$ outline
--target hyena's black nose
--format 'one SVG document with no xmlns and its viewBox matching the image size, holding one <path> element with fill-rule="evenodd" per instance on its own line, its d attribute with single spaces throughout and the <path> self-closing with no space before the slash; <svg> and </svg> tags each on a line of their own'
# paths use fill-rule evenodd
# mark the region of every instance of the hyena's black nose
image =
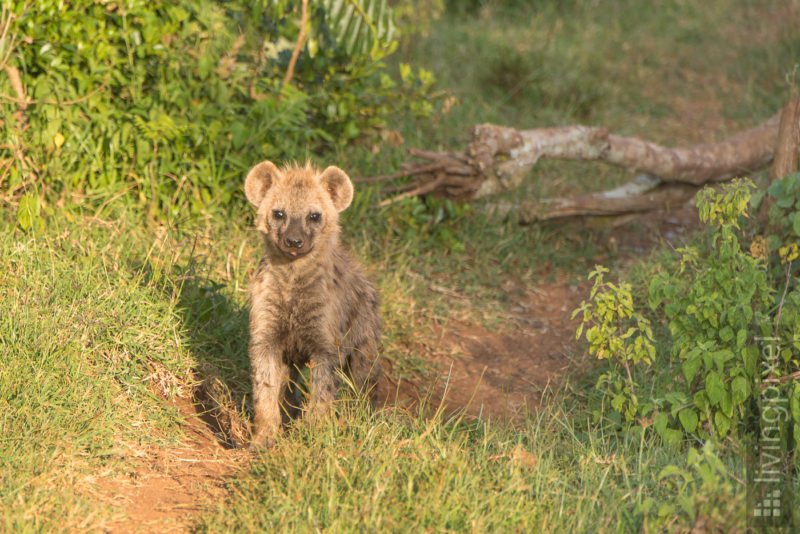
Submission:
<svg viewBox="0 0 800 534">
<path fill-rule="evenodd" d="M 303 244 L 303 240 L 299 238 L 294 238 L 286 237 L 284 240 L 286 246 L 292 248 L 301 248 Z"/>
</svg>

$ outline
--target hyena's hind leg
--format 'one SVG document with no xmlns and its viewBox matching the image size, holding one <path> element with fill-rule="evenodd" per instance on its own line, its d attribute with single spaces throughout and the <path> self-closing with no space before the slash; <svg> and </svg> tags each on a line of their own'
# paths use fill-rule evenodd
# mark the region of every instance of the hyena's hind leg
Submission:
<svg viewBox="0 0 800 534">
<path fill-rule="evenodd" d="M 374 408 L 380 399 L 378 388 L 380 379 L 382 375 L 382 369 L 378 355 L 378 350 L 371 343 L 361 347 L 356 347 L 353 351 L 349 359 L 349 373 L 358 394 L 367 396 Z"/>
</svg>

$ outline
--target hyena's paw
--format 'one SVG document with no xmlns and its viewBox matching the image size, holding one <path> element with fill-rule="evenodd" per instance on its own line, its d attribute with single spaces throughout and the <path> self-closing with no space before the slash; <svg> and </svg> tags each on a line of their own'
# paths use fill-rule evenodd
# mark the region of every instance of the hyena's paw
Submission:
<svg viewBox="0 0 800 534">
<path fill-rule="evenodd" d="M 335 415 L 334 401 L 311 401 L 305 406 L 304 415 L 304 419 L 311 424 L 318 424 L 327 420 Z"/>
<path fill-rule="evenodd" d="M 267 428 L 257 429 L 252 435 L 248 449 L 252 452 L 273 448 L 276 445 L 277 439 L 281 432 L 281 428 Z"/>
</svg>

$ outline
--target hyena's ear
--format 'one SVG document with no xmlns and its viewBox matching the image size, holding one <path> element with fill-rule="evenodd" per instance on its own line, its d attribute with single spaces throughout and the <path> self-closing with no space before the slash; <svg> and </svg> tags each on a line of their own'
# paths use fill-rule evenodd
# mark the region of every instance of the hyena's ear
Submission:
<svg viewBox="0 0 800 534">
<path fill-rule="evenodd" d="M 247 199 L 252 204 L 257 207 L 259 206 L 269 188 L 273 185 L 276 179 L 280 178 L 282 174 L 276 166 L 271 161 L 265 161 L 258 164 L 250 170 L 246 178 L 244 187 Z"/>
<path fill-rule="evenodd" d="M 354 191 L 353 186 L 349 177 L 344 171 L 335 166 L 330 166 L 324 170 L 320 176 L 321 183 L 329 194 L 336 210 L 340 212 L 346 209 L 352 201 Z"/>
</svg>

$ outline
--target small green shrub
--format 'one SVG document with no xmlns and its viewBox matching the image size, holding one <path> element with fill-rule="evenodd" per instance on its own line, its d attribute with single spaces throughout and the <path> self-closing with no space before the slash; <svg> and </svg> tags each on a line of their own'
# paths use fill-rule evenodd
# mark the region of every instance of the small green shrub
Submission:
<svg viewBox="0 0 800 534">
<path fill-rule="evenodd" d="M 602 279 L 606 269 L 597 269 L 589 276 L 596 279 L 589 300 L 574 312 L 584 314 L 577 332 L 579 338 L 585 325 L 592 325 L 586 333 L 590 354 L 614 362 L 598 381 L 611 395 L 611 405 L 600 410 L 630 422 L 638 417 L 651 422 L 655 430 L 667 443 L 677 444 L 686 436 L 704 440 L 741 435 L 750 409 L 758 403 L 764 380 L 788 382 L 787 391 L 796 421 L 800 415 L 797 383 L 788 379 L 798 368 L 797 350 L 800 342 L 800 294 L 793 277 L 793 263 L 799 255 L 794 229 L 796 202 L 785 197 L 800 194 L 793 175 L 771 187 L 770 194 L 776 197 L 772 211 L 782 223 L 772 225 L 780 236 L 756 237 L 746 251 L 744 227 L 754 186 L 747 180 L 736 180 L 718 189 L 706 188 L 696 196 L 701 221 L 711 228 L 703 243 L 677 249 L 677 258 L 660 263 L 647 285 L 649 306 L 653 314 L 663 314 L 669 337 L 663 341 L 669 353 L 656 357 L 649 323 L 635 310 L 630 283 L 608 284 Z M 767 375 L 760 355 L 766 338 L 779 341 L 781 364 L 769 367 Z M 768 254 L 767 241 L 781 244 L 777 254 Z M 652 372 L 637 372 L 637 368 L 654 363 Z M 636 392 L 649 391 L 646 399 Z"/>
<path fill-rule="evenodd" d="M 753 392 L 758 368 L 759 349 L 755 337 L 769 334 L 763 330 L 768 321 L 773 291 L 768 282 L 765 262 L 743 251 L 738 234 L 740 219 L 745 217 L 753 185 L 748 181 L 735 181 L 722 187 L 720 193 L 709 187 L 698 193 L 697 202 L 701 220 L 712 227 L 710 245 L 705 251 L 693 246 L 679 249 L 679 268 L 676 273 L 667 271 L 659 273 L 650 283 L 650 306 L 654 311 L 664 310 L 672 340 L 671 356 L 680 363 L 683 381 L 677 381 L 671 396 L 665 396 L 670 411 L 662 411 L 656 416 L 655 427 L 662 434 L 668 428 L 675 428 L 705 438 L 714 434 L 723 438 L 741 421 Z"/>
<path fill-rule="evenodd" d="M 609 270 L 599 265 L 588 275 L 590 280 L 594 279 L 589 301 L 585 301 L 573 312 L 572 317 L 582 315 L 581 322 L 576 333 L 576 338 L 580 338 L 586 328 L 585 337 L 589 344 L 589 353 L 599 359 L 608 359 L 612 367 L 600 376 L 597 382 L 597 388 L 604 391 L 610 398 L 611 409 L 630 423 L 638 413 L 640 408 L 636 385 L 631 367 L 639 364 L 651 364 L 656 355 L 651 328 L 648 320 L 634 309 L 631 284 L 627 283 L 614 284 L 605 280 L 604 276 Z"/>
</svg>

